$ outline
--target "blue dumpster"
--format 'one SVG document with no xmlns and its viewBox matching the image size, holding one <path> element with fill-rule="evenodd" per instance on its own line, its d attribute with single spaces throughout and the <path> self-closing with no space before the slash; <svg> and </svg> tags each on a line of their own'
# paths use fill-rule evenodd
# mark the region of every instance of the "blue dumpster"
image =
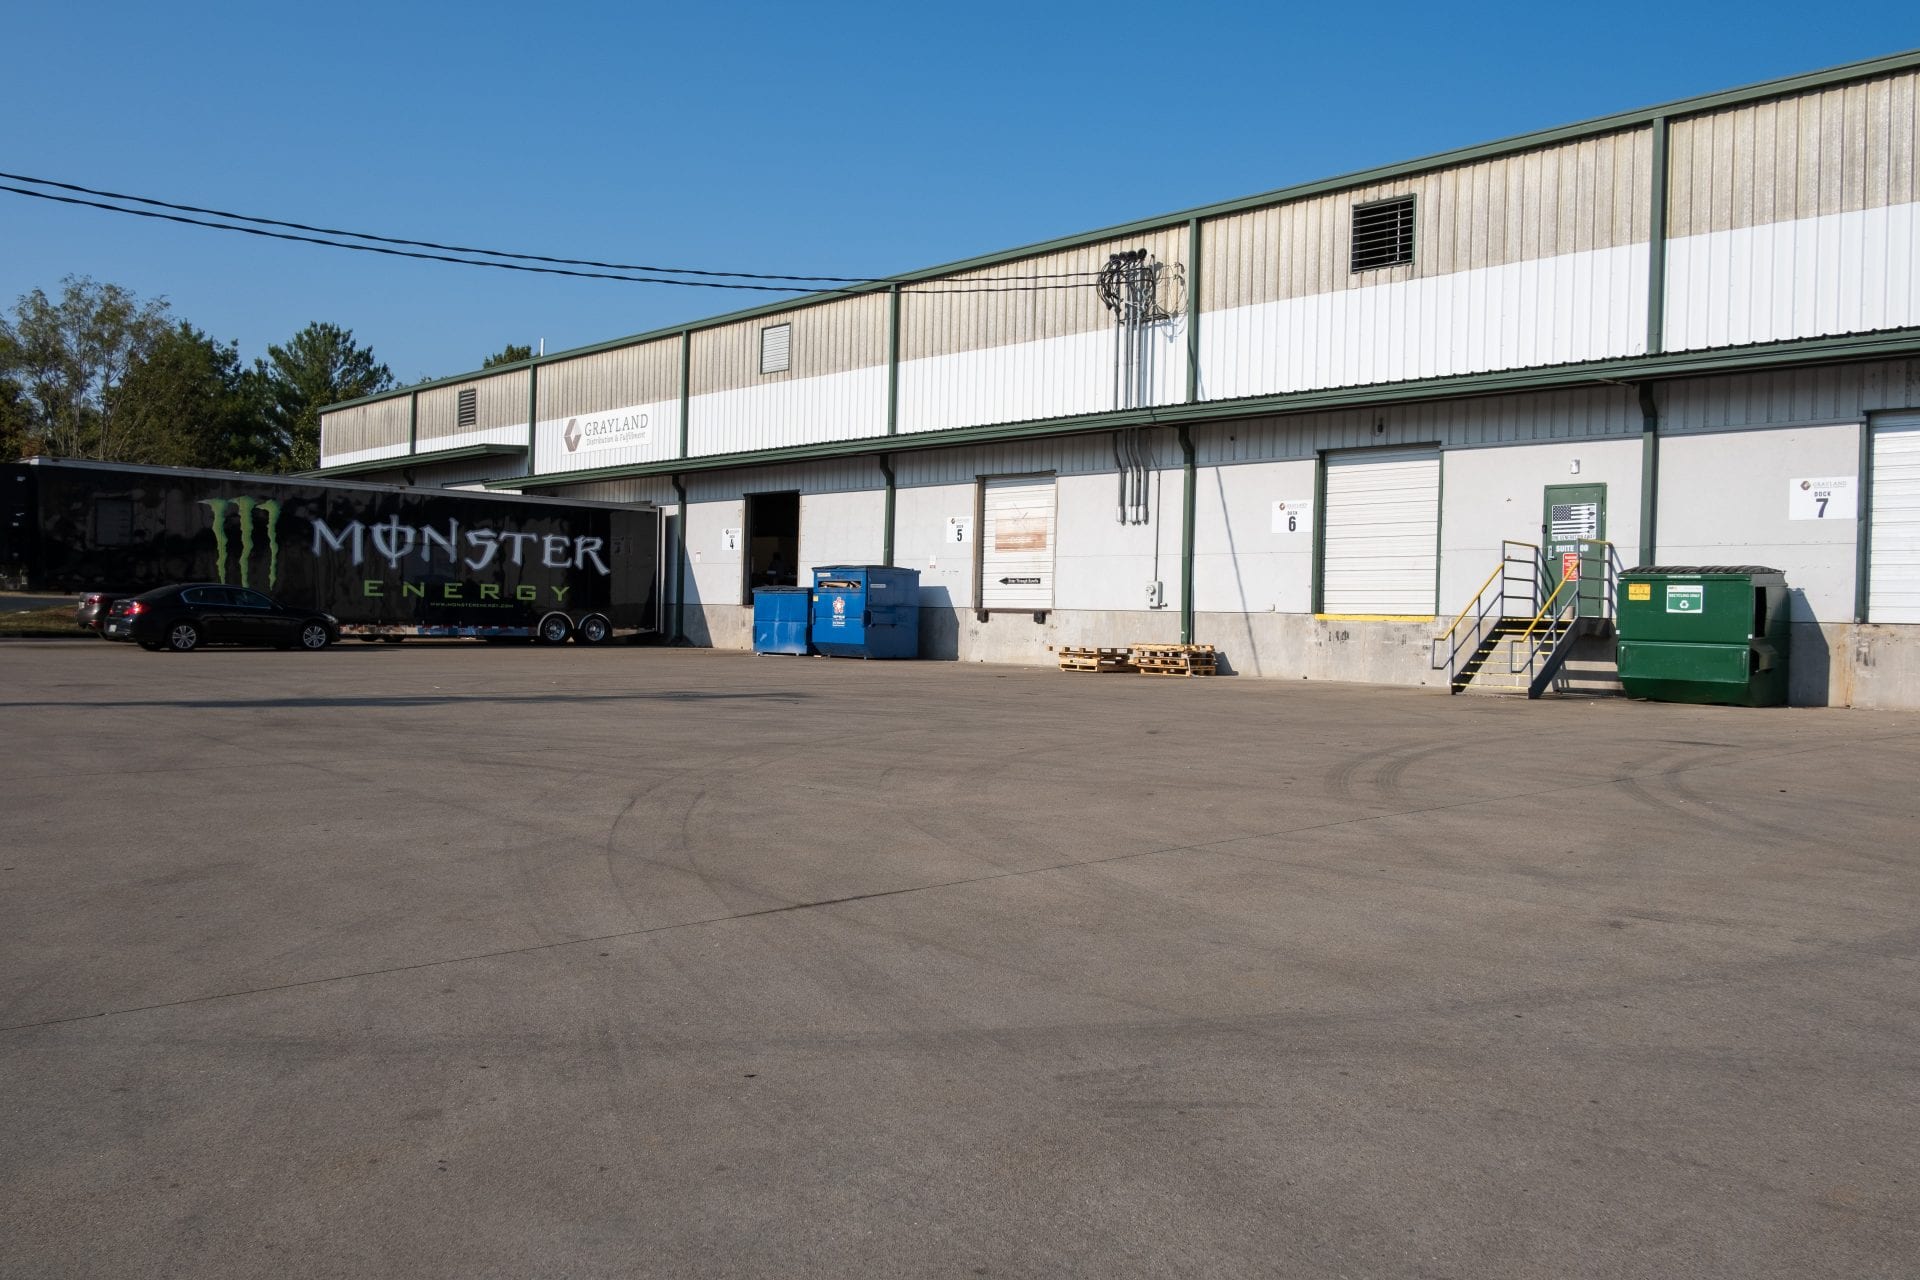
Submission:
<svg viewBox="0 0 1920 1280">
<path fill-rule="evenodd" d="M 815 651 L 834 656 L 886 659 L 918 657 L 919 570 L 874 565 L 819 568 L 814 571 L 814 598 L 811 637 Z"/>
<path fill-rule="evenodd" d="M 756 653 L 807 655 L 808 651 L 809 608 L 811 593 L 806 587 L 757 588 L 754 592 L 753 648 Z"/>
</svg>

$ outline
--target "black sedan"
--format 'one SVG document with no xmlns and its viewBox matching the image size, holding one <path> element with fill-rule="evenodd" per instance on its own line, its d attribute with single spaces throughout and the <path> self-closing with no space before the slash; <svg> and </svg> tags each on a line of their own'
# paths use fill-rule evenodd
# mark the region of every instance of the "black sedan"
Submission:
<svg viewBox="0 0 1920 1280">
<path fill-rule="evenodd" d="M 248 588 L 202 583 L 170 586 L 116 602 L 110 607 L 102 633 L 109 640 L 136 642 L 149 651 L 188 652 L 207 644 L 255 645 L 314 650 L 324 649 L 338 638 L 338 622 L 331 614 L 289 607 Z"/>
</svg>

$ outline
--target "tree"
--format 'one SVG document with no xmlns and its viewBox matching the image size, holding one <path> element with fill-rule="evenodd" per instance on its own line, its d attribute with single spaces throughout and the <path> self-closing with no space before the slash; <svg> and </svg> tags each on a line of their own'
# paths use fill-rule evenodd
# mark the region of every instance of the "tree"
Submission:
<svg viewBox="0 0 1920 1280">
<path fill-rule="evenodd" d="M 165 300 L 142 302 L 121 286 L 100 284 L 88 278 L 68 276 L 57 303 L 37 288 L 17 300 L 12 321 L 0 320 L 0 376 L 10 377 L 24 391 L 30 417 L 30 446 L 55 456 L 118 460 L 137 447 L 128 436 L 128 424 L 116 411 L 117 392 L 130 367 L 148 352 L 169 327 Z"/>
<path fill-rule="evenodd" d="M 115 414 L 126 423 L 130 449 L 121 461 L 177 466 L 207 466 L 251 470 L 273 465 L 273 444 L 264 379 L 242 364 L 236 344 L 220 345 L 184 320 L 169 329 L 130 367 L 114 398 Z"/>
<path fill-rule="evenodd" d="M 31 455 L 34 447 L 33 420 L 24 390 L 12 379 L 0 375 L 0 463 Z"/>
<path fill-rule="evenodd" d="M 533 355 L 532 346 L 508 344 L 497 354 L 486 357 L 481 366 L 482 370 L 499 365 L 510 364 L 531 359 Z"/>
<path fill-rule="evenodd" d="M 328 323 L 312 322 L 283 346 L 268 346 L 268 358 L 255 366 L 268 391 L 273 466 L 277 470 L 310 470 L 319 464 L 319 411 L 325 406 L 386 390 L 394 384 L 389 367 L 375 360 L 371 347 L 355 347 L 352 332 Z"/>
</svg>

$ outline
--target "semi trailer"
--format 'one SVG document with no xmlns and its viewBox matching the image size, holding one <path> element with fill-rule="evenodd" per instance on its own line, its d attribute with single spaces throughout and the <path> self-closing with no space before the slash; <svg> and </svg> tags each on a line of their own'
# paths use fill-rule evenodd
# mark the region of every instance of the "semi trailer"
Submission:
<svg viewBox="0 0 1920 1280">
<path fill-rule="evenodd" d="M 337 617 L 343 635 L 367 639 L 448 636 L 601 643 L 615 636 L 656 634 L 660 624 L 662 522 L 657 507 L 239 473 L 35 458 L 0 467 L 0 581 L 20 591 L 126 595 L 178 582 L 216 582 L 248 587 Z"/>
</svg>

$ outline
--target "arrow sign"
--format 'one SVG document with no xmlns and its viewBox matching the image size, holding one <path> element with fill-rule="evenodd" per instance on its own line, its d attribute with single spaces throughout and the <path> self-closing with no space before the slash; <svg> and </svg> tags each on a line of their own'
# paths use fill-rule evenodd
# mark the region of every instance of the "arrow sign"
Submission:
<svg viewBox="0 0 1920 1280">
<path fill-rule="evenodd" d="M 1002 585 L 1040 585 L 1042 580 L 1038 577 L 1003 577 L 997 581 Z"/>
</svg>

